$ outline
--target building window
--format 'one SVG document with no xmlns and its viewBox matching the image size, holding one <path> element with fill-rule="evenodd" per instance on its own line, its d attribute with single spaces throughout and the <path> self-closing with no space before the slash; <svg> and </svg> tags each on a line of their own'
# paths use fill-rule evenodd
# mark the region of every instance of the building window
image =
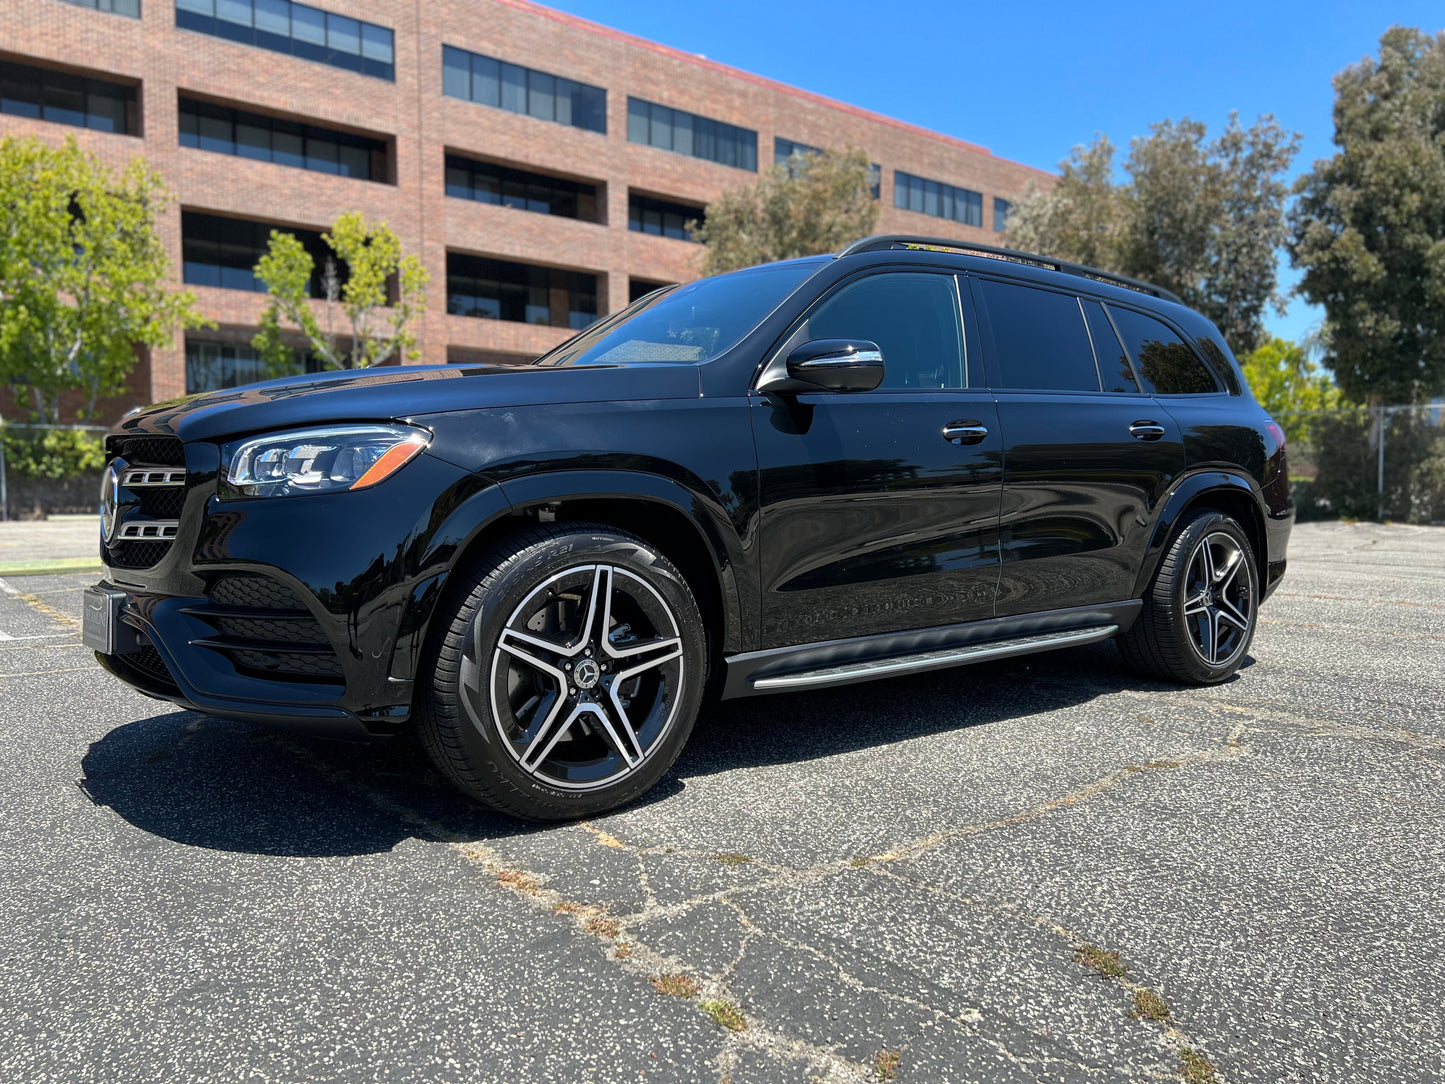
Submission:
<svg viewBox="0 0 1445 1084">
<path fill-rule="evenodd" d="M 750 171 L 757 171 L 757 132 L 639 99 L 628 97 L 628 141 L 679 153 Z"/>
<path fill-rule="evenodd" d="M 443 90 L 448 96 L 599 133 L 606 133 L 606 89 L 443 45 Z"/>
<path fill-rule="evenodd" d="M 334 256 L 318 232 L 270 225 L 265 223 L 188 211 L 182 212 L 183 278 L 186 284 L 265 293 L 265 286 L 254 273 L 255 265 L 268 250 L 270 234 L 273 229 L 294 234 L 312 256 L 315 269 L 310 282 L 310 295 L 318 299 L 325 296 L 323 268 Z M 338 269 L 344 279 L 344 266 Z"/>
<path fill-rule="evenodd" d="M 448 312 L 453 315 L 479 317 L 582 330 L 597 320 L 597 277 L 591 274 L 453 253 L 448 253 Z"/>
<path fill-rule="evenodd" d="M 700 223 L 704 216 L 704 208 L 674 203 L 629 192 L 629 229 L 634 232 L 641 232 L 686 241 L 695 240 L 688 226 L 692 222 Z"/>
<path fill-rule="evenodd" d="M 817 155 L 823 153 L 821 148 L 781 138 L 775 136 L 775 164 L 787 166 L 790 176 L 795 175 L 795 167 L 789 163 L 794 155 Z M 867 174 L 869 190 L 873 199 L 878 200 L 881 194 L 881 166 L 877 163 L 870 163 Z"/>
<path fill-rule="evenodd" d="M 644 297 L 660 289 L 665 288 L 673 284 L 654 282 L 636 278 L 629 278 L 629 304 L 634 303 Z"/>
<path fill-rule="evenodd" d="M 336 175 L 374 181 L 388 180 L 388 145 L 380 140 L 251 113 L 182 97 L 180 104 L 179 142 L 183 146 Z"/>
<path fill-rule="evenodd" d="M 353 19 L 289 0 L 176 0 L 176 26 L 183 28 L 341 68 L 394 82 L 394 34 L 389 28 Z"/>
<path fill-rule="evenodd" d="M 272 379 L 322 371 L 323 367 L 317 358 L 297 350 L 287 362 L 280 364 L 263 360 L 249 342 L 228 342 L 191 338 L 186 338 L 186 393 L 192 394 L 236 387 Z"/>
<path fill-rule="evenodd" d="M 122 134 L 140 135 L 139 95 L 137 87 L 0 60 L 0 113 Z"/>
<path fill-rule="evenodd" d="M 1011 202 L 994 196 L 993 201 L 993 231 L 1002 233 L 1007 229 L 1009 216 L 1012 211 L 1013 206 Z"/>
<path fill-rule="evenodd" d="M 62 0 L 73 5 L 127 16 L 140 19 L 140 0 Z"/>
<path fill-rule="evenodd" d="M 515 169 L 454 155 L 446 155 L 446 191 L 449 196 L 534 212 L 595 222 L 600 221 L 600 207 L 595 186 Z"/>
<path fill-rule="evenodd" d="M 982 226 L 982 195 L 977 192 L 895 171 L 895 207 L 902 209 L 947 219 L 971 226 Z"/>
</svg>

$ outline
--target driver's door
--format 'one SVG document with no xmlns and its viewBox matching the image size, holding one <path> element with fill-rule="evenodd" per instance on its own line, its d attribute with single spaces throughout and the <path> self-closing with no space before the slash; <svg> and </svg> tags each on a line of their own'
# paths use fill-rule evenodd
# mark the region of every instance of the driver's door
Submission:
<svg viewBox="0 0 1445 1084">
<path fill-rule="evenodd" d="M 846 281 L 819 302 L 786 341 L 784 351 L 815 339 L 869 340 L 881 347 L 886 371 L 882 385 L 874 391 L 752 395 L 751 412 L 759 462 L 761 635 L 763 649 L 992 618 L 999 571 L 998 525 L 1002 484 L 1002 443 L 994 399 L 984 388 L 969 386 L 957 280 L 945 272 L 884 270 Z"/>
</svg>

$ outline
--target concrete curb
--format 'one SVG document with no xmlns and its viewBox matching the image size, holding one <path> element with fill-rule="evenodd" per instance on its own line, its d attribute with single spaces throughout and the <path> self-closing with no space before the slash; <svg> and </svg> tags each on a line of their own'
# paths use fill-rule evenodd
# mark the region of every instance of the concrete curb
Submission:
<svg viewBox="0 0 1445 1084">
<path fill-rule="evenodd" d="M 71 558 L 29 562 L 0 562 L 0 578 L 53 574 L 102 573 L 102 566 L 98 559 L 91 558 Z"/>
</svg>

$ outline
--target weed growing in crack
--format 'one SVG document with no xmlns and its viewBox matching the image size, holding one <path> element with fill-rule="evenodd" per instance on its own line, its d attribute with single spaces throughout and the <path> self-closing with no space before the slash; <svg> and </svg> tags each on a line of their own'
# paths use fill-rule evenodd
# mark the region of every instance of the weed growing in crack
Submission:
<svg viewBox="0 0 1445 1084">
<path fill-rule="evenodd" d="M 590 934 L 611 940 L 615 940 L 620 934 L 621 926 L 617 920 L 606 918 L 593 918 L 586 923 L 584 929 Z"/>
<path fill-rule="evenodd" d="M 1123 964 L 1117 951 L 1105 950 L 1094 945 L 1086 943 L 1076 949 L 1074 958 L 1075 962 L 1090 968 L 1107 978 L 1122 979 L 1129 969 L 1127 965 Z"/>
<path fill-rule="evenodd" d="M 856 856 L 850 859 L 849 865 L 853 868 L 862 868 L 870 865 L 871 859 L 865 856 Z"/>
<path fill-rule="evenodd" d="M 691 976 L 684 974 L 663 974 L 650 977 L 650 981 L 654 988 L 661 993 L 686 999 L 690 999 L 696 995 L 700 987 L 698 980 Z"/>
<path fill-rule="evenodd" d="M 555 904 L 553 908 L 554 913 L 575 914 L 585 910 L 584 905 L 573 901 L 564 901 Z"/>
<path fill-rule="evenodd" d="M 875 1055 L 874 1064 L 877 1080 L 882 1081 L 891 1081 L 896 1079 L 901 1062 L 901 1055 L 899 1051 L 893 1050 L 880 1051 Z"/>
<path fill-rule="evenodd" d="M 719 1025 L 733 1032 L 740 1032 L 746 1030 L 747 1026 L 746 1021 L 741 1011 L 731 1003 L 720 1000 L 705 1000 L 700 1003 L 700 1007 Z"/>
<path fill-rule="evenodd" d="M 1171 1011 L 1166 1001 L 1159 995 L 1151 990 L 1142 988 L 1135 991 L 1134 998 L 1134 1008 L 1130 1015 L 1134 1018 L 1166 1023 L 1171 1017 Z"/>
<path fill-rule="evenodd" d="M 634 950 L 634 946 L 630 943 L 621 943 L 615 946 L 614 954 L 617 959 L 626 959 L 632 957 Z"/>
<path fill-rule="evenodd" d="M 531 875 L 525 872 L 516 870 L 503 870 L 497 874 L 497 881 L 504 886 L 526 894 L 536 894 L 540 888 L 539 882 Z"/>
<path fill-rule="evenodd" d="M 1216 1069 L 1211 1062 L 1193 1050 L 1186 1047 L 1181 1050 L 1181 1077 L 1189 1084 L 1215 1084 L 1216 1078 Z"/>
<path fill-rule="evenodd" d="M 723 864 L 729 866 L 736 866 L 750 863 L 754 860 L 749 855 L 738 853 L 714 853 L 712 857 Z"/>
</svg>

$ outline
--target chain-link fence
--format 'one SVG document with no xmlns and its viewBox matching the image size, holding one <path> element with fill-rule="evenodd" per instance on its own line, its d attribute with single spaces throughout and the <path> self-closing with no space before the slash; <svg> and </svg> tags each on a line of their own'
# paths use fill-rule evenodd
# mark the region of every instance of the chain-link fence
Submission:
<svg viewBox="0 0 1445 1084">
<path fill-rule="evenodd" d="M 1422 406 L 1367 407 L 1276 415 L 1289 440 L 1288 459 L 1293 491 L 1300 519 L 1352 518 L 1389 520 L 1417 524 L 1445 524 L 1445 403 Z"/>
<path fill-rule="evenodd" d="M 7 423 L 0 419 L 0 521 L 41 518 L 49 514 L 94 512 L 98 509 L 100 476 L 104 463 L 103 443 L 106 426 L 55 426 Z"/>
</svg>

